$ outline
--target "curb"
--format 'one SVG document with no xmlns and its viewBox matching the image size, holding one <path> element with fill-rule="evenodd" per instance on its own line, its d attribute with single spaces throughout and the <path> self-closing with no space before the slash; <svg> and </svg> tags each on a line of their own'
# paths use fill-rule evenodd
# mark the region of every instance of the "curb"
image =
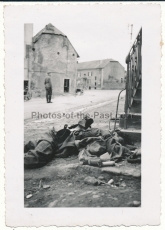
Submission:
<svg viewBox="0 0 165 230">
<path fill-rule="evenodd" d="M 54 177 L 56 175 L 58 175 L 62 177 L 68 176 L 69 174 L 73 174 L 73 175 L 77 172 L 84 174 L 88 174 L 89 175 L 90 173 L 95 175 L 98 176 L 101 174 L 106 173 L 115 176 L 124 176 L 129 179 L 140 179 L 141 177 L 141 173 L 140 169 L 135 169 L 127 168 L 127 169 L 122 167 L 120 168 L 113 166 L 115 167 L 102 167 L 104 168 L 95 167 L 87 165 L 82 165 L 78 163 L 71 164 L 65 165 L 62 164 L 54 166 L 46 166 L 38 169 L 34 169 L 30 170 L 30 169 L 25 170 L 24 178 L 25 180 L 32 179 L 34 176 L 36 180 L 37 179 L 46 178 L 50 179 Z"/>
</svg>

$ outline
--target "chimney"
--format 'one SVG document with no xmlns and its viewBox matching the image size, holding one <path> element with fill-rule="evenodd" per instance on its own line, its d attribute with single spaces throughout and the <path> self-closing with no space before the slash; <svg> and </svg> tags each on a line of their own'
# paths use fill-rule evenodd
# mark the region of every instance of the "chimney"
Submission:
<svg viewBox="0 0 165 230">
<path fill-rule="evenodd" d="M 26 23 L 28 24 L 24 24 L 24 53 L 26 57 L 26 45 L 32 45 L 33 30 L 33 24 L 31 23 Z"/>
<path fill-rule="evenodd" d="M 29 24 L 24 24 L 24 81 L 30 81 L 29 63 L 29 47 L 27 46 L 32 45 L 33 29 L 33 24 L 31 23 Z"/>
</svg>

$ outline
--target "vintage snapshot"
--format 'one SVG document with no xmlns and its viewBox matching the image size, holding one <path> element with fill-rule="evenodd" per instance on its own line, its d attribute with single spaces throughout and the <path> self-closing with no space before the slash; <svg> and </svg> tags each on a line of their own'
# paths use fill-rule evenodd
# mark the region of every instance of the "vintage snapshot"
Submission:
<svg viewBox="0 0 165 230">
<path fill-rule="evenodd" d="M 160 6 L 107 4 L 95 5 L 82 4 L 78 5 L 66 5 L 38 6 L 13 7 L 8 6 L 5 11 L 6 35 L 6 42 L 9 38 L 16 24 L 15 30 L 21 35 L 19 49 L 21 63 L 16 66 L 22 69 L 22 75 L 17 76 L 19 82 L 14 90 L 21 98 L 14 110 L 22 110 L 23 117 L 19 116 L 20 121 L 23 126 L 21 133 L 22 137 L 16 141 L 18 146 L 22 164 L 17 170 L 22 170 L 20 182 L 22 186 L 19 194 L 22 204 L 21 209 L 25 212 L 23 226 L 48 226 L 53 223 L 51 218 L 51 214 L 46 217 L 46 212 L 62 215 L 63 208 L 72 215 L 72 209 L 75 214 L 77 208 L 86 212 L 86 214 L 92 210 L 96 211 L 96 220 L 99 212 L 108 217 L 108 209 L 113 213 L 116 224 L 141 224 L 159 223 L 160 206 L 159 187 L 154 188 L 158 195 L 156 203 L 154 216 L 150 215 L 140 222 L 136 216 L 144 214 L 143 209 L 148 203 L 143 196 L 150 193 L 150 182 L 142 184 L 148 175 L 150 165 L 146 163 L 145 157 L 149 157 L 148 144 L 154 150 L 152 144 L 159 145 L 159 132 L 156 140 L 152 138 L 152 134 L 150 129 L 151 140 L 146 139 L 147 124 L 151 129 L 147 119 L 151 107 L 152 95 L 151 89 L 155 91 L 158 108 L 159 106 L 159 82 L 160 74 L 159 70 L 160 54 Z M 123 210 L 127 219 L 130 214 L 130 222 L 125 223 L 124 216 L 117 222 L 116 216 L 122 214 L 116 210 Z M 81 225 L 88 225 L 87 221 L 78 222 L 71 220 L 72 226 Z M 153 55 L 156 59 L 154 67 L 152 62 L 148 63 L 151 57 L 153 44 L 154 42 Z M 12 212 L 8 216 L 9 223 L 20 223 L 12 218 Z M 30 222 L 30 212 L 37 216 L 34 223 Z M 152 28 L 155 36 L 149 45 L 150 36 Z M 159 162 L 159 150 L 157 147 L 157 157 L 155 162 Z M 150 68 L 147 74 L 145 67 L 149 63 Z M 112 224 L 106 219 L 103 224 Z M 154 73 L 155 69 L 158 71 L 155 76 L 149 74 Z M 13 39 L 12 48 L 17 45 Z M 146 51 L 149 47 L 148 55 L 146 59 Z M 6 43 L 7 51 L 10 46 Z M 8 180 L 8 187 L 12 179 Z M 150 21 L 153 17 L 152 26 Z M 5 58 L 8 58 L 8 51 Z M 69 227 L 69 217 L 67 221 Z M 146 208 L 151 209 L 150 205 Z M 40 212 L 36 213 L 37 208 Z M 155 175 L 159 172 L 159 168 Z"/>
<path fill-rule="evenodd" d="M 131 45 L 128 49 L 125 68 L 119 61 L 111 58 L 81 62 L 80 56 L 67 36 L 52 24 L 48 24 L 34 36 L 33 29 L 34 24 L 24 24 L 25 63 L 24 68 L 24 147 L 24 162 L 25 170 L 24 179 L 25 207 L 137 207 L 141 205 L 141 114 L 142 68 L 142 27 L 138 32 L 133 42 L 133 24 L 127 26 L 130 37 Z"/>
</svg>

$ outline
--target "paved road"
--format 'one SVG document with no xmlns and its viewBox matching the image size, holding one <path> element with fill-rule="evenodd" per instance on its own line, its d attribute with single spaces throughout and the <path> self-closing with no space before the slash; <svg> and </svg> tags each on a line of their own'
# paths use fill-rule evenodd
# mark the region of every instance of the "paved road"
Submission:
<svg viewBox="0 0 165 230">
<path fill-rule="evenodd" d="M 68 110 L 74 112 L 75 108 L 77 109 L 80 108 L 80 109 L 87 106 L 91 106 L 108 101 L 112 101 L 117 100 L 119 90 L 92 90 L 90 91 L 86 91 L 85 90 L 84 95 L 80 96 L 66 95 L 67 96 L 60 95 L 62 96 L 56 96 L 52 99 L 53 103 L 46 103 L 46 99 L 44 98 L 37 98 L 31 99 L 31 100 L 24 103 L 24 119 L 28 119 L 32 118 L 32 112 L 34 117 L 38 113 L 42 114 L 47 113 L 52 113 L 60 111 L 60 112 L 64 112 Z"/>
</svg>

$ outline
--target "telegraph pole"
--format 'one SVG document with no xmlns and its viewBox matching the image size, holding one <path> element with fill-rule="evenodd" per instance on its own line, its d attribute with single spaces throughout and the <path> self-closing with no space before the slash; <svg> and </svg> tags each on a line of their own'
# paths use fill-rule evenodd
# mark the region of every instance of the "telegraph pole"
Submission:
<svg viewBox="0 0 165 230">
<path fill-rule="evenodd" d="M 133 24 L 128 24 L 128 34 L 130 34 L 130 49 L 132 45 L 132 41 L 133 29 Z"/>
</svg>

